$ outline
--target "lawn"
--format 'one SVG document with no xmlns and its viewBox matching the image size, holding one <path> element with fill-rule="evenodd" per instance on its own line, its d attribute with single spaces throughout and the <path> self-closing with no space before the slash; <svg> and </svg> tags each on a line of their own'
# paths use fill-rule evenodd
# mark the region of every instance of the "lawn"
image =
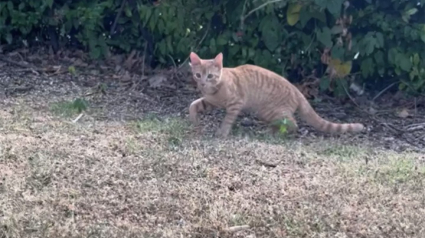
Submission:
<svg viewBox="0 0 425 238">
<path fill-rule="evenodd" d="M 226 140 L 219 140 L 206 135 L 193 133 L 185 115 L 146 116 L 131 120 L 101 120 L 96 117 L 96 110 L 80 110 L 70 102 L 46 102 L 36 106 L 15 98 L 0 107 L 0 237 L 241 237 L 425 237 L 425 155 L 410 151 L 399 152 L 374 146 L 369 143 L 350 143 L 338 137 L 316 138 L 308 143 L 301 139 L 246 136 L 235 132 Z"/>
</svg>

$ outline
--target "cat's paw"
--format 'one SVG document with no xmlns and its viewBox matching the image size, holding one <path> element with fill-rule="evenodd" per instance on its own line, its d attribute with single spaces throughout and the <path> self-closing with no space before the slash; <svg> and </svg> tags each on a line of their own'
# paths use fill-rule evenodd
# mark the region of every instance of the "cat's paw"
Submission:
<svg viewBox="0 0 425 238">
<path fill-rule="evenodd" d="M 217 130 L 215 134 L 216 137 L 219 138 L 224 139 L 228 137 L 229 131 L 230 130 L 226 130 L 221 128 Z"/>
</svg>

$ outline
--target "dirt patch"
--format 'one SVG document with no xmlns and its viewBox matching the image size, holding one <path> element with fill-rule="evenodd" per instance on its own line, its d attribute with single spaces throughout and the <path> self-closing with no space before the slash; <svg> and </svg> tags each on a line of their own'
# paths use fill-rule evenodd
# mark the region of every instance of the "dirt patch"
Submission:
<svg viewBox="0 0 425 238">
<path fill-rule="evenodd" d="M 11 87 L 30 75 L 17 72 L 0 76 L 3 86 L 0 107 L 0 237 L 252 237 L 423 237 L 425 232 L 425 186 L 425 159 L 419 133 L 421 114 L 403 120 L 386 118 L 384 123 L 364 117 L 344 107 L 330 109 L 326 104 L 315 105 L 320 114 L 335 120 L 369 122 L 369 133 L 357 135 L 327 136 L 303 126 L 298 136 L 280 139 L 268 137 L 265 128 L 253 120 L 239 120 L 230 139 L 222 141 L 210 137 L 220 121 L 221 112 L 214 112 L 204 117 L 204 135 L 194 134 L 187 120 L 187 105 L 198 96 L 193 90 L 176 83 L 170 90 L 129 90 L 106 81 L 108 88 L 105 93 L 99 92 L 95 86 L 88 87 L 62 76 L 34 76 L 32 89 L 18 92 Z M 87 100 L 88 106 L 81 116 L 78 107 L 71 106 L 79 97 Z M 416 131 L 398 131 L 415 123 L 419 125 Z M 406 141 L 409 134 L 414 141 Z"/>
</svg>

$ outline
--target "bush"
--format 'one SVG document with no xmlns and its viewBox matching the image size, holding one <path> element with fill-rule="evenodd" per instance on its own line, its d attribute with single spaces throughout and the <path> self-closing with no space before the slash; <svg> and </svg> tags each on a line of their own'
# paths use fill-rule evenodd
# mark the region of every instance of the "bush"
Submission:
<svg viewBox="0 0 425 238">
<path fill-rule="evenodd" d="M 343 0 L 248 0 L 244 1 L 226 0 L 108 0 L 87 1 L 79 0 L 68 1 L 3 0 L 0 4 L 0 42 L 19 48 L 22 44 L 35 45 L 50 45 L 54 51 L 67 47 L 81 48 L 88 51 L 93 59 L 101 59 L 117 53 L 136 54 L 145 54 L 151 66 L 171 66 L 186 62 L 189 52 L 193 50 L 203 57 L 213 57 L 219 52 L 223 52 L 227 66 L 234 66 L 247 63 L 263 66 L 286 76 L 292 81 L 302 79 L 310 75 L 320 79 L 320 89 L 330 89 L 341 92 L 342 86 L 347 86 L 347 79 L 354 77 L 370 85 L 389 84 L 395 80 L 399 81 L 399 89 L 409 92 L 425 92 L 425 84 L 425 0 L 390 0 L 386 1 L 368 0 L 347 1 Z"/>
</svg>

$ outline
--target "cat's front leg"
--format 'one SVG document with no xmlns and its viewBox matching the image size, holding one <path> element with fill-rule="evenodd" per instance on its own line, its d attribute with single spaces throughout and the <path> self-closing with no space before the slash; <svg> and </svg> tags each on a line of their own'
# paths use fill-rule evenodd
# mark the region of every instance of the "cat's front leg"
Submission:
<svg viewBox="0 0 425 238">
<path fill-rule="evenodd" d="M 235 102 L 230 104 L 229 104 L 226 109 L 226 114 L 220 127 L 216 133 L 216 137 L 226 138 L 230 132 L 231 129 L 235 121 L 240 113 L 242 109 L 243 104 L 240 102 Z"/>
<path fill-rule="evenodd" d="M 189 107 L 189 119 L 195 126 L 199 125 L 199 113 L 200 113 L 212 110 L 215 107 L 209 103 L 203 98 L 199 98 L 191 103 Z"/>
</svg>

